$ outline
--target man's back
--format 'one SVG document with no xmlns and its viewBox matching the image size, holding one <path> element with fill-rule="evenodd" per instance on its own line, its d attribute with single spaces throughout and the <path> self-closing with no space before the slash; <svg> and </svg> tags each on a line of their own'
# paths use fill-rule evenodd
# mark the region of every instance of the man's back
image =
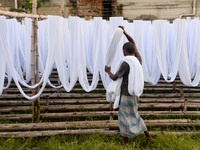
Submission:
<svg viewBox="0 0 200 150">
<path fill-rule="evenodd" d="M 124 62 L 123 62 L 120 68 L 116 74 L 118 77 L 119 78 L 123 76 L 123 80 L 121 86 L 121 95 L 130 96 L 129 92 L 128 91 L 128 79 L 130 67 L 129 67 L 128 63 Z M 136 53 L 135 56 L 138 60 L 140 63 L 141 64 L 142 64 L 142 60 L 141 57 L 139 53 Z"/>
</svg>

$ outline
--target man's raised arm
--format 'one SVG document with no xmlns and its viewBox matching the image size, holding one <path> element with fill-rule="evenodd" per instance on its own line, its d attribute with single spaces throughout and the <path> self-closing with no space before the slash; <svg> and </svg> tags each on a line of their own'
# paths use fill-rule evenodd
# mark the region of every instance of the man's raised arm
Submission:
<svg viewBox="0 0 200 150">
<path fill-rule="evenodd" d="M 131 36 L 125 31 L 124 26 L 120 26 L 118 27 L 122 29 L 124 34 L 128 40 L 130 42 L 134 44 L 135 45 L 135 49 L 137 53 L 138 51 L 138 50 L 136 46 L 135 42 Z"/>
</svg>

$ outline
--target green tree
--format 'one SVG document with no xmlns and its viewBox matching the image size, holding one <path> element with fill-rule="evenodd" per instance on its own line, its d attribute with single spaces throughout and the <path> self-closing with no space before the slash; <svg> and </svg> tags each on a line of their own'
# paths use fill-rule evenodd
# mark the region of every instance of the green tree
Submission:
<svg viewBox="0 0 200 150">
<path fill-rule="evenodd" d="M 17 12 L 24 12 L 28 13 L 28 12 L 32 13 L 32 6 L 33 0 L 23 0 L 22 3 L 22 4 L 18 9 L 12 8 L 11 7 L 10 11 Z M 45 4 L 43 3 L 47 2 L 51 0 L 37 0 L 37 9 L 41 7 L 41 4 Z"/>
<path fill-rule="evenodd" d="M 32 6 L 33 0 L 23 0 L 22 7 L 22 9 L 26 9 L 24 10 L 28 11 L 32 12 Z M 37 9 L 40 8 L 42 3 L 45 4 L 43 3 L 47 2 L 51 0 L 37 0 Z"/>
</svg>

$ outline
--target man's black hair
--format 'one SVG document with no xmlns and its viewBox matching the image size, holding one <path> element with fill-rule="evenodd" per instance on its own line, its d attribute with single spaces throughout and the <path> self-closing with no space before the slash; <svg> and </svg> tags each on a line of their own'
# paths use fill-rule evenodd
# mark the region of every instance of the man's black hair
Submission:
<svg viewBox="0 0 200 150">
<path fill-rule="evenodd" d="M 123 51 L 126 51 L 130 54 L 135 54 L 135 45 L 134 44 L 130 42 L 126 42 L 123 46 Z"/>
</svg>

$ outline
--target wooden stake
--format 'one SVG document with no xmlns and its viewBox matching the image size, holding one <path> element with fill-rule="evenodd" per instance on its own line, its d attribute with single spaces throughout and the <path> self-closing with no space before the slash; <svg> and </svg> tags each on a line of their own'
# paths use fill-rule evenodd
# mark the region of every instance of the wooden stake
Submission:
<svg viewBox="0 0 200 150">
<path fill-rule="evenodd" d="M 39 65 L 38 60 L 39 56 L 38 47 L 38 19 L 36 18 L 33 19 L 32 36 L 32 50 L 31 54 L 32 60 L 31 59 L 32 63 L 31 65 L 32 69 L 32 78 L 31 80 L 33 86 L 35 84 L 35 82 L 39 82 Z M 40 98 L 35 99 L 37 100 L 33 100 L 32 118 L 32 122 L 39 122 L 40 118 Z M 33 14 L 36 14 L 37 10 L 36 11 L 37 5 L 37 0 L 33 0 L 32 11 Z M 37 91 L 38 92 L 40 88 L 38 87 L 35 91 L 35 88 L 32 92 L 32 95 L 35 95 Z M 35 73 L 35 69 L 36 71 L 36 76 Z M 36 69 L 35 67 L 36 65 Z"/>
</svg>

